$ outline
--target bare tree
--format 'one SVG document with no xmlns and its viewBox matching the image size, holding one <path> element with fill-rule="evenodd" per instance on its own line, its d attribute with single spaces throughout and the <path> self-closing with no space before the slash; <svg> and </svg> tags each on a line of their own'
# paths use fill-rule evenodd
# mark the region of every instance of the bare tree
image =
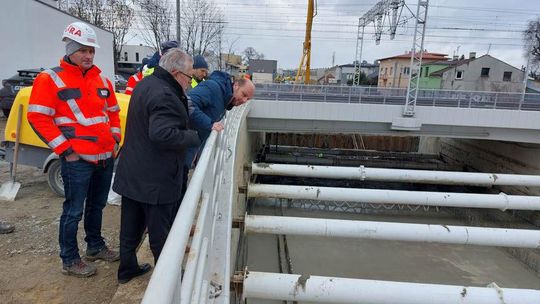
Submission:
<svg viewBox="0 0 540 304">
<path fill-rule="evenodd" d="M 125 38 L 131 26 L 134 14 L 134 11 L 128 0 L 75 0 L 70 2 L 70 5 L 66 8 L 70 13 L 94 25 L 105 28 L 113 33 L 113 54 L 115 70 L 118 70 L 118 64 L 119 54 L 121 53 Z"/>
<path fill-rule="evenodd" d="M 527 29 L 523 33 L 524 42 L 525 42 L 524 48 L 526 57 L 531 56 L 530 62 L 531 68 L 531 72 L 530 76 L 536 79 L 540 79 L 540 17 L 536 18 L 538 19 L 528 21 Z"/>
<path fill-rule="evenodd" d="M 189 5 L 182 6 L 181 22 L 182 24 L 182 46 L 189 54 L 196 55 L 200 54 L 205 55 L 209 53 L 215 53 L 218 57 L 221 52 L 221 42 L 225 23 L 223 15 L 221 11 L 215 3 L 211 0 L 193 0 L 189 2 Z"/>
<path fill-rule="evenodd" d="M 248 65 L 250 60 L 255 59 L 264 59 L 264 55 L 263 53 L 259 53 L 252 47 L 247 47 L 243 52 L 243 60 L 245 65 Z"/>
<path fill-rule="evenodd" d="M 142 38 L 148 45 L 152 46 L 157 50 L 159 50 L 161 43 L 174 39 L 172 28 L 173 23 L 175 20 L 172 8 L 167 0 L 137 0 L 136 2 L 140 9 L 139 19 L 143 28 L 140 32 Z"/>
</svg>

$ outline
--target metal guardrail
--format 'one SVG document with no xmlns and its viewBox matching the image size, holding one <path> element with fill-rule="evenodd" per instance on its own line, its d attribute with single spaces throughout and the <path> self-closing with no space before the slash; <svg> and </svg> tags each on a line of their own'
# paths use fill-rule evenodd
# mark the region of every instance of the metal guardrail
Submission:
<svg viewBox="0 0 540 304">
<path fill-rule="evenodd" d="M 290 84 L 257 84 L 255 98 L 270 100 L 286 100 L 295 101 L 349 103 L 370 104 L 404 105 L 407 92 L 406 88 L 387 88 L 355 86 L 296 85 Z M 471 91 L 438 90 L 432 89 L 421 89 L 418 93 L 417 106 L 451 107 L 462 108 L 478 108 L 531 111 L 540 111 L 540 94 L 532 93 L 518 93 Z"/>
<path fill-rule="evenodd" d="M 234 163 L 234 146 L 242 115 L 247 111 L 245 106 L 231 110 L 228 114 L 224 123 L 226 127 L 224 131 L 218 133 L 214 130 L 207 140 L 198 163 L 191 178 L 189 185 L 145 293 L 142 303 L 153 304 L 168 303 L 204 303 L 209 297 L 218 298 L 223 301 L 228 301 L 230 269 L 229 253 L 223 258 L 226 264 L 221 275 L 223 282 L 215 282 L 215 276 L 210 276 L 209 270 L 212 266 L 212 252 L 224 252 L 216 239 L 221 237 L 224 232 L 218 230 L 224 220 L 229 220 L 232 224 L 232 215 L 219 212 L 219 207 L 232 205 L 232 199 L 228 199 L 221 194 L 231 192 L 233 181 L 227 180 L 224 176 Z M 190 234 L 197 213 L 196 224 L 193 236 L 188 246 Z M 186 258 L 185 256 L 186 247 L 190 249 Z"/>
</svg>

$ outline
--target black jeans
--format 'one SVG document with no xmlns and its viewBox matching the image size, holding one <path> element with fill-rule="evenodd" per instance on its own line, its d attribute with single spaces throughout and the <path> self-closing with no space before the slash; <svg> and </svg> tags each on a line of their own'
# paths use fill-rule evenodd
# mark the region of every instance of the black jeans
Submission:
<svg viewBox="0 0 540 304">
<path fill-rule="evenodd" d="M 137 248 L 141 241 L 143 233 L 147 226 L 148 232 L 150 247 L 154 257 L 154 261 L 156 264 L 162 250 L 171 227 L 173 214 L 177 203 L 166 204 L 162 205 L 153 205 L 133 200 L 124 196 L 122 197 L 121 212 L 120 247 L 120 263 L 118 271 L 118 279 L 125 279 L 130 278 L 133 274 L 138 272 L 139 266 L 136 254 Z"/>
</svg>

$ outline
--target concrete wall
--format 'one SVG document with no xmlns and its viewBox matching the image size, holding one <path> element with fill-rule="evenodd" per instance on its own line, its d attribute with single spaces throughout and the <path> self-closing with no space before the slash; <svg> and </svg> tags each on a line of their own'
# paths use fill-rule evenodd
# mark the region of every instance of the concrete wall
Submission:
<svg viewBox="0 0 540 304">
<path fill-rule="evenodd" d="M 523 88 L 523 80 L 524 72 L 506 63 L 488 55 L 485 55 L 465 64 L 452 68 L 444 73 L 442 78 L 441 89 L 456 90 L 485 91 L 508 92 L 521 92 Z M 503 81 L 503 76 L 504 72 L 512 72 L 511 81 Z M 481 76 L 481 71 L 483 67 L 490 68 L 489 77 Z M 456 79 L 456 71 L 463 71 L 463 79 Z"/>
<path fill-rule="evenodd" d="M 540 174 L 540 145 L 536 144 L 516 143 L 497 141 L 441 138 L 440 140 L 442 157 L 447 161 L 452 162 L 457 162 L 468 168 L 482 172 L 520 174 L 529 174 L 536 175 Z M 540 188 L 536 187 L 501 187 L 502 190 L 515 194 L 540 195 Z"/>
<path fill-rule="evenodd" d="M 61 39 L 64 30 L 68 24 L 80 20 L 51 6 L 35 0 L 1 0 L 0 5 L 0 12 L 3 12 L 0 22 L 0 70 L 0 79 L 8 78 L 16 74 L 18 69 L 48 67 L 58 66 L 60 60 L 65 53 L 65 46 Z M 96 50 L 95 63 L 110 80 L 114 79 L 113 50 L 113 44 L 112 33 L 99 28 L 93 27 L 97 34 L 100 48 Z"/>
</svg>

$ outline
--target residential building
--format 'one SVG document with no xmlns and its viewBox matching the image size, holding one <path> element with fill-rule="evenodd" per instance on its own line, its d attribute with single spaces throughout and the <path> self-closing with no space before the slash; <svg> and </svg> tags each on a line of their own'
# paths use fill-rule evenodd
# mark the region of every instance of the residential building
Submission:
<svg viewBox="0 0 540 304">
<path fill-rule="evenodd" d="M 354 80 L 354 76 L 356 72 L 354 63 L 350 64 L 338 65 L 335 74 L 336 79 L 336 83 L 340 85 L 352 85 Z M 368 79 L 373 78 L 377 76 L 377 72 L 380 66 L 376 63 L 371 64 L 366 61 L 362 61 L 360 65 L 360 72 L 364 74 Z"/>
<path fill-rule="evenodd" d="M 221 56 L 222 62 L 228 63 L 236 65 L 242 65 L 242 59 L 241 55 L 237 55 L 233 53 L 221 53 Z"/>
<path fill-rule="evenodd" d="M 459 61 L 445 68 L 429 74 L 431 76 L 440 77 L 441 81 L 440 89 L 453 90 L 484 91 L 507 92 L 519 92 L 523 91 L 523 83 L 524 71 L 514 67 L 500 60 L 489 55 L 484 55 L 476 58 L 475 53 L 471 53 L 469 59 Z"/>
<path fill-rule="evenodd" d="M 247 66 L 243 65 L 242 62 L 242 57 L 239 55 L 225 53 L 221 53 L 222 66 L 224 67 L 224 71 L 235 77 L 242 77 L 246 74 L 247 70 Z"/>
<path fill-rule="evenodd" d="M 62 33 L 70 23 L 77 22 L 82 20 L 57 8 L 57 4 L 52 1 L 43 2 L 35 0 L 2 0 L 0 4 L 0 11 L 4 12 L 0 21 L 0 33 L 2 64 L 0 71 L 0 79 L 6 79 L 16 74 L 17 70 L 33 68 L 46 68 L 58 66 L 60 58 L 65 54 L 65 45 L 61 40 Z M 95 63 L 109 79 L 114 80 L 113 44 L 113 33 L 93 25 L 91 26 L 96 32 L 100 48 L 96 50 Z"/>
<path fill-rule="evenodd" d="M 433 73 L 444 69 L 453 64 L 459 60 L 453 60 L 451 61 L 440 61 L 428 62 L 422 65 L 420 72 L 419 84 L 419 88 L 424 89 L 441 89 L 441 77 L 430 75 Z"/>
<path fill-rule="evenodd" d="M 269 83 L 273 82 L 274 78 L 276 77 L 277 69 L 277 60 L 263 60 L 265 59 L 257 60 L 254 59 L 249 61 L 248 73 L 252 75 L 252 81 L 255 83 Z"/>
<path fill-rule="evenodd" d="M 117 53 L 118 63 L 118 72 L 127 76 L 136 73 L 138 68 L 140 67 L 144 58 L 149 58 L 155 53 L 155 49 L 152 47 L 140 44 L 138 45 L 122 45 L 121 50 Z"/>
<path fill-rule="evenodd" d="M 390 57 L 379 59 L 379 70 L 378 87 L 387 87 L 404 88 L 408 87 L 410 75 L 410 70 L 411 52 Z M 423 54 L 423 64 L 439 61 L 444 61 L 448 59 L 447 54 L 435 53 L 431 53 L 426 50 Z"/>
</svg>

